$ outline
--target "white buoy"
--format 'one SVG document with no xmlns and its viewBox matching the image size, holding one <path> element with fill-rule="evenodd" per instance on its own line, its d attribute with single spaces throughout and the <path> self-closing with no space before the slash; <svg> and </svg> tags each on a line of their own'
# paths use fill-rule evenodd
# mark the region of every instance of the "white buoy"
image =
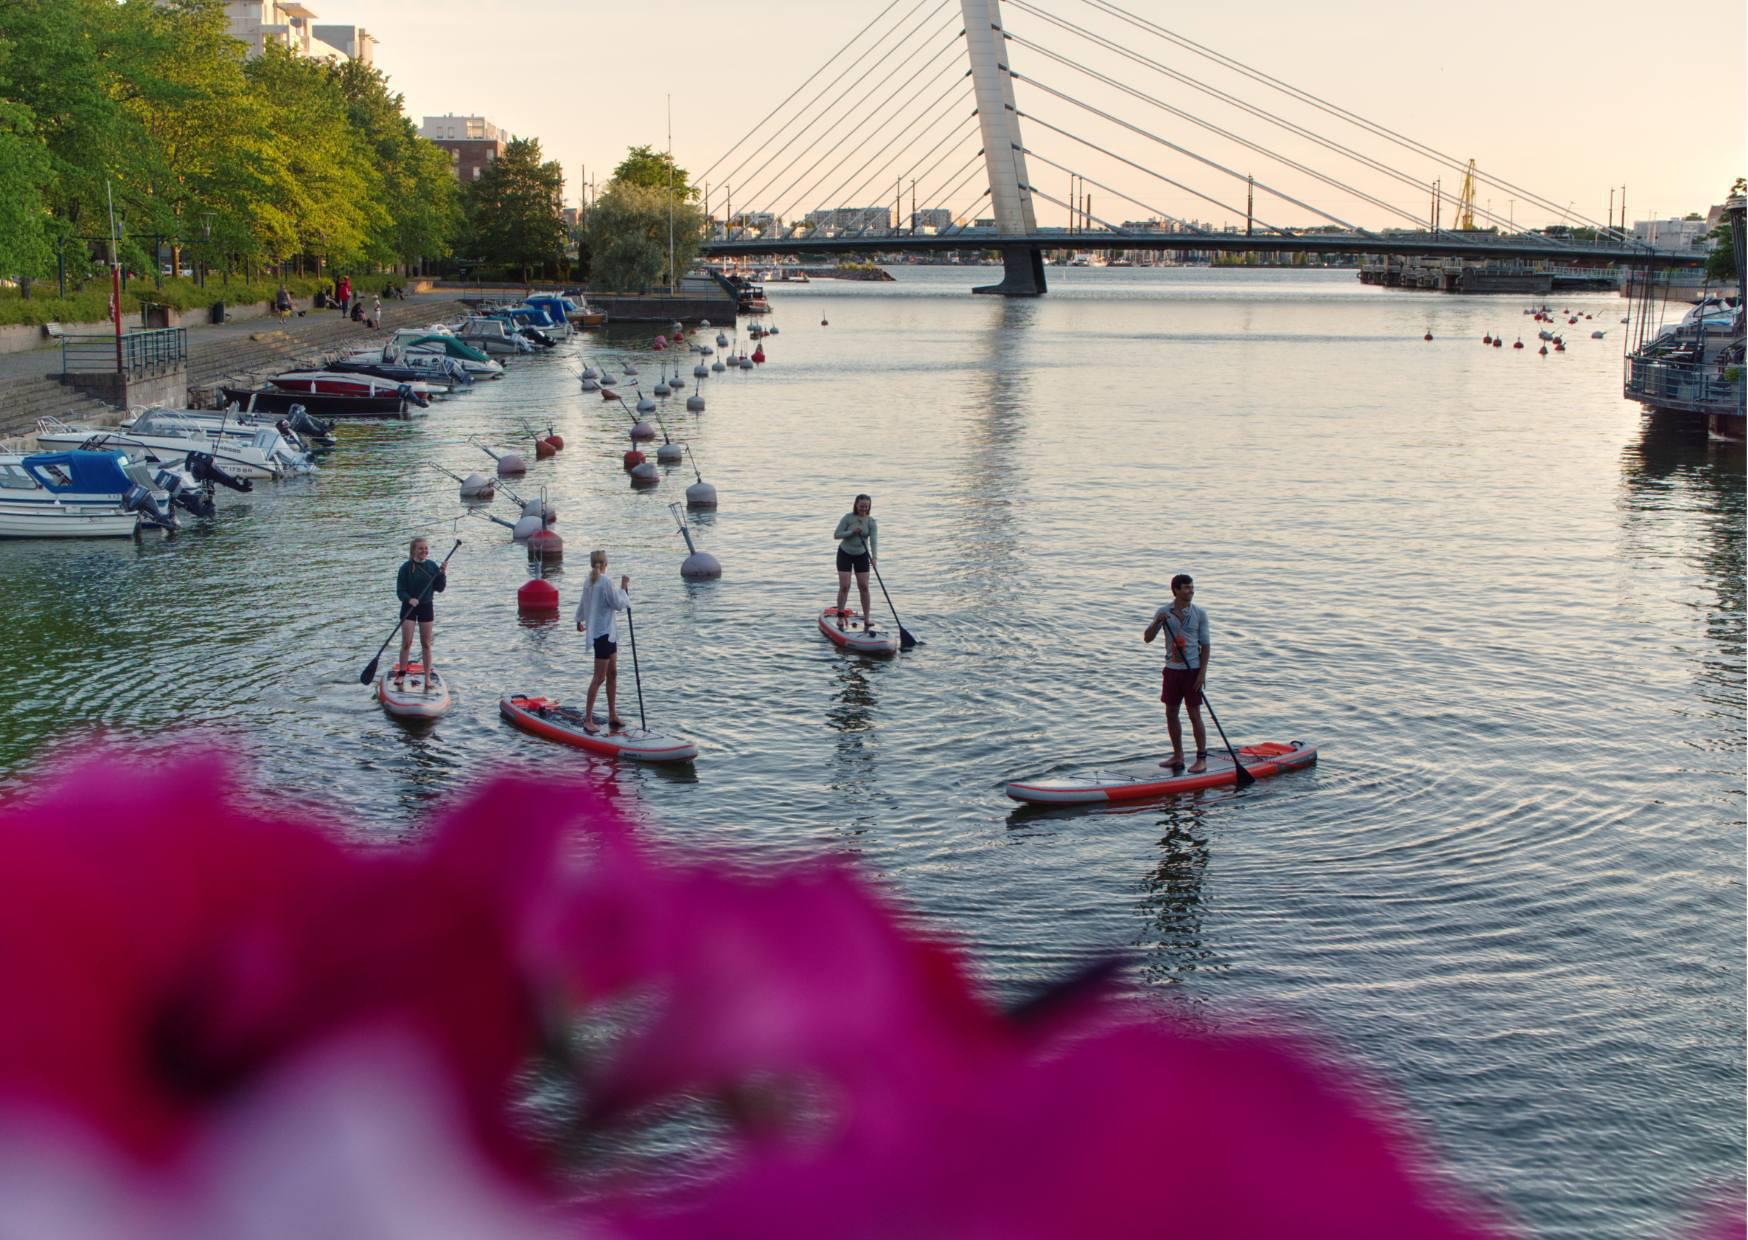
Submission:
<svg viewBox="0 0 1748 1240">
<path fill-rule="evenodd" d="M 669 508 L 677 523 L 680 532 L 686 543 L 689 553 L 681 566 L 681 577 L 690 580 L 707 580 L 721 578 L 721 565 L 715 556 L 697 549 L 686 525 L 683 513 L 677 503 L 670 503 Z"/>
<path fill-rule="evenodd" d="M 508 476 L 525 474 L 527 470 L 526 462 L 520 453 L 508 452 L 497 459 L 497 472 L 502 476 Z"/>
<path fill-rule="evenodd" d="M 678 464 L 682 460 L 683 454 L 681 446 L 670 441 L 661 445 L 657 450 L 656 457 L 659 464 Z"/>
<path fill-rule="evenodd" d="M 749 370 L 754 369 L 756 364 L 752 361 L 750 357 L 742 356 L 739 362 L 740 368 L 744 370 Z"/>
<path fill-rule="evenodd" d="M 486 500 L 491 499 L 494 493 L 495 483 L 478 472 L 472 472 L 460 483 L 460 494 L 462 499 Z"/>
<path fill-rule="evenodd" d="M 616 385 L 617 379 L 614 375 L 609 372 L 603 371 L 599 376 L 598 381 L 600 386 L 605 387 L 610 387 Z"/>
<path fill-rule="evenodd" d="M 677 393 L 686 386 L 685 380 L 677 374 L 668 380 L 670 391 Z"/>
<path fill-rule="evenodd" d="M 623 371 L 625 375 L 632 377 L 638 376 L 639 372 L 637 368 L 634 364 L 628 362 L 623 364 Z"/>
<path fill-rule="evenodd" d="M 558 516 L 556 508 L 542 499 L 537 498 L 521 502 L 521 510 L 524 517 L 533 516 L 549 524 L 557 522 Z"/>
<path fill-rule="evenodd" d="M 677 335 L 683 334 L 685 329 L 683 322 L 679 320 L 674 320 L 671 326 L 671 332 Z"/>
<path fill-rule="evenodd" d="M 660 482 L 661 475 L 656 465 L 646 460 L 633 467 L 629 472 L 631 484 L 635 487 L 653 485 Z"/>
<path fill-rule="evenodd" d="M 711 367 L 712 371 L 716 373 L 723 373 L 726 369 L 724 364 L 719 358 Z"/>
<path fill-rule="evenodd" d="M 703 412 L 706 408 L 706 404 L 704 396 L 695 394 L 687 398 L 686 407 L 689 412 Z"/>
<path fill-rule="evenodd" d="M 512 531 L 513 539 L 520 541 L 525 540 L 545 526 L 539 514 L 529 514 L 521 517 L 514 524 Z"/>
<path fill-rule="evenodd" d="M 773 324 L 766 329 L 766 335 L 772 335 L 779 334 L 779 328 Z"/>
<path fill-rule="evenodd" d="M 705 378 L 710 373 L 708 367 L 701 362 L 693 368 L 693 374 L 695 378 Z"/>
<path fill-rule="evenodd" d="M 656 432 L 647 421 L 638 420 L 630 431 L 631 440 L 636 441 L 653 440 L 656 436 Z"/>
<path fill-rule="evenodd" d="M 653 392 L 656 397 L 665 397 L 671 394 L 671 389 L 665 381 L 658 380 L 653 388 Z"/>
<path fill-rule="evenodd" d="M 637 412 L 642 413 L 653 412 L 656 408 L 656 404 L 652 397 L 640 395 L 639 399 L 636 406 Z"/>
<path fill-rule="evenodd" d="M 712 356 L 715 352 L 714 348 L 708 345 L 705 345 L 700 347 L 699 351 L 701 355 L 708 356 Z"/>
<path fill-rule="evenodd" d="M 717 507 L 717 492 L 715 487 L 703 480 L 697 466 L 695 458 L 692 458 L 696 481 L 687 487 L 686 494 L 688 507 L 713 509 Z M 687 445 L 686 452 L 690 456 L 690 449 Z"/>
<path fill-rule="evenodd" d="M 581 390 L 591 392 L 599 391 L 601 386 L 595 378 L 585 377 L 581 382 Z"/>
<path fill-rule="evenodd" d="M 728 343 L 728 339 L 725 334 L 719 332 L 716 337 L 716 343 L 717 347 L 727 347 Z"/>
<path fill-rule="evenodd" d="M 707 319 L 701 319 L 699 325 L 702 328 L 707 328 L 711 326 L 711 321 Z"/>
<path fill-rule="evenodd" d="M 581 377 L 587 379 L 599 379 L 600 373 L 596 368 L 591 365 L 586 365 L 581 373 Z"/>
</svg>

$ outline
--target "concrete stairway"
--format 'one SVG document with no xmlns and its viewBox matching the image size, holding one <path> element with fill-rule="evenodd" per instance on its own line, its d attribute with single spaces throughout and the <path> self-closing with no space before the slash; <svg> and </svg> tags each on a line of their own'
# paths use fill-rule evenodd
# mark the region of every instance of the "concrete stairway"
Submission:
<svg viewBox="0 0 1748 1240">
<path fill-rule="evenodd" d="M 0 380 L 0 449 L 35 451 L 34 431 L 37 418 L 51 415 L 71 425 L 114 425 L 121 413 L 100 400 L 65 386 L 56 377 L 22 376 Z"/>
</svg>

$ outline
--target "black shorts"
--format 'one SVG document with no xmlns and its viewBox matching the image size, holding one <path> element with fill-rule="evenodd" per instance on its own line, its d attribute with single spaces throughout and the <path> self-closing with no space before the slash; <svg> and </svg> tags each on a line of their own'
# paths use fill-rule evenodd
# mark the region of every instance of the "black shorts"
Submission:
<svg viewBox="0 0 1748 1240">
<path fill-rule="evenodd" d="M 402 615 L 404 620 L 415 620 L 421 622 L 434 622 L 434 603 L 428 594 L 416 604 L 403 604 Z"/>
<path fill-rule="evenodd" d="M 868 573 L 870 569 L 871 559 L 869 554 L 865 552 L 858 555 L 851 555 L 840 547 L 836 557 L 837 571 L 842 572 L 854 571 L 864 574 Z"/>
<path fill-rule="evenodd" d="M 1198 710 L 1202 700 L 1198 685 L 1199 669 L 1181 669 L 1166 667 L 1163 671 L 1161 699 L 1168 711 L 1176 711 L 1181 703 L 1193 711 Z"/>
<path fill-rule="evenodd" d="M 617 646 L 616 642 L 606 635 L 601 635 L 594 639 L 593 648 L 595 658 L 604 660 L 612 657 L 616 654 Z"/>
</svg>

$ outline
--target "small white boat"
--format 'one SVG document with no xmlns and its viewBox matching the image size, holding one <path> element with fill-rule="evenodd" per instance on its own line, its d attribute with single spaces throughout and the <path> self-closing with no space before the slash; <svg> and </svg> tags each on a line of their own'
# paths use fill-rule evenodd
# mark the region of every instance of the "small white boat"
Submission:
<svg viewBox="0 0 1748 1240">
<path fill-rule="evenodd" d="M 178 528 L 169 494 L 159 487 L 151 469 L 118 451 L 71 451 L 34 454 L 0 454 L 0 538 L 130 536 L 142 528 Z"/>
<path fill-rule="evenodd" d="M 499 319 L 480 316 L 469 316 L 458 335 L 462 342 L 494 355 L 511 355 L 534 352 L 533 343 L 511 332 L 507 323 Z"/>
<path fill-rule="evenodd" d="M 274 427 L 232 422 L 221 427 L 221 422 L 185 416 L 175 410 L 153 409 L 137 415 L 117 427 L 84 427 L 62 423 L 51 416 L 38 419 L 36 440 L 48 451 L 114 450 L 157 463 L 179 463 L 191 452 L 208 453 L 225 472 L 242 479 L 275 479 L 314 471 L 314 466 L 307 453 L 294 449 Z"/>
</svg>

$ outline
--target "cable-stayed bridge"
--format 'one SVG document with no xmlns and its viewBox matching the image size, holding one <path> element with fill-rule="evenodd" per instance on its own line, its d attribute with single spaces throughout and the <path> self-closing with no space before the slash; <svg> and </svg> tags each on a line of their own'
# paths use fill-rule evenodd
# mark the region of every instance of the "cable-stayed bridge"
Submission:
<svg viewBox="0 0 1748 1240">
<path fill-rule="evenodd" d="M 998 250 L 1004 258 L 1004 279 L 980 291 L 1023 296 L 1044 293 L 1046 251 L 1204 251 L 1401 256 L 1655 268 L 1701 265 L 1702 255 L 1646 247 L 1626 232 L 1624 188 L 1620 221 L 1600 222 L 1188 38 L 1111 0 L 1005 0 L 1022 28 L 1006 27 L 1003 0 L 893 0 L 698 178 L 705 190 L 711 230 L 702 252 L 718 258 L 904 251 Z M 1538 231 L 1514 224 L 1518 206 L 1562 221 Z M 1189 213 L 1211 208 L 1243 226 L 1203 224 Z M 1390 228 L 1362 228 L 1347 216 L 1392 219 Z M 1054 206 L 1062 224 L 1039 224 Z"/>
</svg>

